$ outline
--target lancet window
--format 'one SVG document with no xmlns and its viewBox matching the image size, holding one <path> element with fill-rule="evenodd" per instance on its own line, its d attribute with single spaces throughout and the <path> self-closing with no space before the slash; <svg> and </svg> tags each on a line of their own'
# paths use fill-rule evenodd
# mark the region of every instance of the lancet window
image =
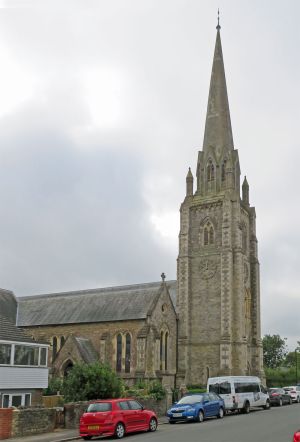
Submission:
<svg viewBox="0 0 300 442">
<path fill-rule="evenodd" d="M 132 338 L 130 333 L 122 334 L 124 333 L 118 333 L 116 337 L 116 345 L 115 349 L 116 353 L 116 371 L 119 372 L 125 371 L 125 373 L 130 373 L 131 367 L 131 352 Z"/>
<path fill-rule="evenodd" d="M 168 368 L 168 354 L 169 336 L 169 332 L 167 331 L 161 331 L 160 338 L 160 370 L 167 370 Z"/>
<path fill-rule="evenodd" d="M 131 337 L 129 333 L 127 333 L 126 336 L 125 354 L 125 371 L 126 373 L 130 373 L 131 352 Z"/>
<path fill-rule="evenodd" d="M 203 240 L 204 245 L 209 245 L 214 244 L 214 229 L 211 223 L 209 222 L 207 222 L 204 227 L 203 233 L 204 237 L 204 242 Z"/>
<path fill-rule="evenodd" d="M 117 372 L 121 372 L 122 368 L 122 335 L 118 333 L 117 338 L 116 356 L 116 370 Z"/>
<path fill-rule="evenodd" d="M 221 180 L 223 183 L 226 179 L 226 161 L 225 159 L 222 165 L 221 172 Z"/>
<path fill-rule="evenodd" d="M 57 337 L 53 337 L 52 346 L 52 361 L 54 361 L 56 357 L 58 350 L 58 346 Z"/>
<path fill-rule="evenodd" d="M 207 166 L 207 181 L 214 181 L 215 177 L 215 170 L 212 160 L 209 160 Z"/>
</svg>

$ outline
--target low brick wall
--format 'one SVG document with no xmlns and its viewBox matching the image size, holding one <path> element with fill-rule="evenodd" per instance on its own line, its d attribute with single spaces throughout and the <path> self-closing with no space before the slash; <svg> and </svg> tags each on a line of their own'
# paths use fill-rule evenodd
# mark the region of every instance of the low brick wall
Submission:
<svg viewBox="0 0 300 442">
<path fill-rule="evenodd" d="M 11 436 L 14 437 L 18 437 L 27 436 L 35 434 L 39 434 L 54 431 L 56 424 L 56 409 L 52 408 L 51 409 L 43 408 L 28 408 L 24 409 L 13 409 L 12 427 Z"/>
<path fill-rule="evenodd" d="M 87 407 L 90 402 L 80 402 L 76 403 L 71 403 L 65 404 L 64 408 L 65 420 L 65 428 L 70 429 L 78 428 L 81 415 L 83 414 Z M 154 410 L 158 416 L 158 417 L 165 416 L 167 410 L 169 406 L 170 400 L 168 395 L 161 400 L 136 398 L 145 408 Z"/>
<path fill-rule="evenodd" d="M 10 408 L 0 408 L 0 440 L 7 439 L 11 437 L 12 420 L 13 410 Z"/>
</svg>

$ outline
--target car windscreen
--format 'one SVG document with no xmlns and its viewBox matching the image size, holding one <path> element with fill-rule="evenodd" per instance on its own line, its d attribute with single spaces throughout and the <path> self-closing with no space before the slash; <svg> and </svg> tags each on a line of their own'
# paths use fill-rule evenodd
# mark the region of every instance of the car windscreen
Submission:
<svg viewBox="0 0 300 442">
<path fill-rule="evenodd" d="M 104 412 L 111 411 L 112 408 L 111 403 L 107 402 L 101 402 L 97 403 L 94 403 L 89 405 L 87 409 L 87 412 Z"/>
<path fill-rule="evenodd" d="M 201 394 L 197 395 L 191 395 L 182 397 L 179 401 L 178 404 L 192 404 L 200 402 L 203 402 L 203 395 L 199 395 Z"/>
</svg>

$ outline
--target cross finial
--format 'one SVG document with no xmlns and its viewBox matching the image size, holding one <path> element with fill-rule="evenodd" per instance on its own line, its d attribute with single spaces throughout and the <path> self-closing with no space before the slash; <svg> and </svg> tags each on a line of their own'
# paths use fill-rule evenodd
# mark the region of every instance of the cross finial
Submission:
<svg viewBox="0 0 300 442">
<path fill-rule="evenodd" d="M 218 14 L 217 18 L 218 22 L 216 28 L 218 30 L 222 29 L 221 28 L 219 20 L 220 21 L 219 7 L 218 9 Z"/>
<path fill-rule="evenodd" d="M 166 281 L 165 280 L 166 276 L 164 272 L 161 274 L 162 282 Z"/>
</svg>

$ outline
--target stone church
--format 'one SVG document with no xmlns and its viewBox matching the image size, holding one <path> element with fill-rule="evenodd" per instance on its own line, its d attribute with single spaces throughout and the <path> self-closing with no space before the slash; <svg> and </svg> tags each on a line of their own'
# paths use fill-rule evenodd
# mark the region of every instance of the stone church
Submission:
<svg viewBox="0 0 300 442">
<path fill-rule="evenodd" d="M 260 310 L 259 264 L 257 254 L 256 221 L 255 208 L 249 205 L 249 187 L 245 177 L 240 196 L 240 168 L 238 152 L 234 147 L 220 35 L 220 27 L 218 23 L 207 110 L 203 147 L 198 156 L 195 178 L 189 168 L 186 180 L 186 196 L 180 208 L 179 254 L 177 264 L 177 281 L 166 281 L 164 273 L 160 282 L 16 298 L 12 292 L 0 291 L 0 306 L 2 310 L 13 311 L 8 306 L 17 303 L 16 324 L 39 341 L 43 340 L 50 343 L 49 362 L 53 375 L 65 376 L 74 363 L 81 361 L 88 363 L 99 361 L 107 363 L 130 385 L 140 378 L 161 380 L 164 385 L 172 387 L 206 383 L 208 376 L 227 375 L 256 375 L 263 377 Z"/>
</svg>

